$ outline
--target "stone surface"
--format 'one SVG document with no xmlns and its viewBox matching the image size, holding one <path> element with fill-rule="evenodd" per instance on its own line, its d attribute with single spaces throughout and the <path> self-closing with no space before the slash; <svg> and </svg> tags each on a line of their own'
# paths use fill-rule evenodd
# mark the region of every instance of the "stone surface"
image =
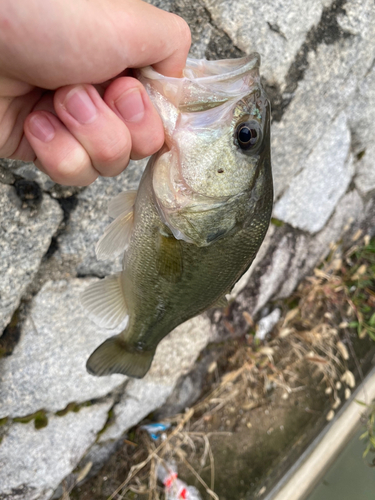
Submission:
<svg viewBox="0 0 375 500">
<path fill-rule="evenodd" d="M 97 434 L 104 426 L 108 416 L 108 412 L 114 401 L 109 400 L 94 406 L 81 408 L 79 412 L 70 412 L 61 417 L 55 416 L 49 416 L 48 425 L 44 428 L 36 430 L 32 421 L 26 424 L 20 423 L 14 423 L 2 439 L 0 446 L 0 498 L 10 500 L 48 500 L 61 481 L 74 469 L 86 451 L 95 441 Z"/>
<path fill-rule="evenodd" d="M 114 179 L 101 177 L 83 191 L 77 195 L 78 206 L 72 212 L 65 232 L 59 236 L 58 241 L 59 248 L 56 258 L 62 261 L 74 259 L 76 263 L 76 272 L 80 275 L 94 275 L 102 277 L 121 270 L 121 257 L 113 261 L 97 261 L 95 253 L 95 245 L 106 228 L 112 220 L 107 214 L 108 203 L 118 194 L 127 190 L 136 189 L 147 161 L 147 160 L 136 162 L 131 162 L 124 173 Z"/>
<path fill-rule="evenodd" d="M 320 43 L 315 50 L 310 50 L 306 47 L 306 56 L 300 69 L 299 77 L 304 76 L 298 83 L 289 100 L 289 104 L 282 107 L 282 120 L 274 123 L 272 129 L 273 167 L 276 198 L 280 197 L 289 186 L 292 180 L 304 167 L 313 149 L 318 151 L 321 143 L 327 135 L 330 135 L 335 120 L 343 110 L 346 114 L 350 131 L 353 129 L 351 107 L 356 100 L 358 86 L 370 68 L 375 56 L 375 49 L 371 41 L 375 35 L 375 17 L 374 8 L 370 11 L 368 2 L 362 2 L 367 5 L 367 10 L 357 2 L 349 2 L 359 7 L 350 11 L 354 22 L 360 22 L 363 30 L 360 35 L 340 38 L 333 43 Z M 325 172 L 321 182 L 329 179 L 330 172 Z M 363 119 L 369 111 L 362 107 Z"/>
<path fill-rule="evenodd" d="M 375 66 L 374 64 L 362 82 L 359 82 L 359 92 L 349 109 L 349 115 L 351 118 L 351 123 L 353 138 L 353 149 L 357 159 L 356 166 L 356 170 L 355 183 L 359 191 L 365 195 L 375 189 L 375 170 L 374 166 L 375 150 L 375 144 L 374 140 L 375 134 Z"/>
<path fill-rule="evenodd" d="M 86 316 L 80 304 L 79 296 L 93 279 L 54 282 L 47 282 L 39 293 L 34 299 L 29 316 L 23 326 L 21 338 L 12 355 L 3 360 L 0 369 L 0 417 L 18 417 L 30 414 L 41 409 L 55 412 L 63 409 L 71 402 L 79 403 L 104 396 L 124 382 L 125 377 L 118 375 L 98 378 L 90 375 L 86 372 L 85 364 L 88 357 L 95 348 L 108 337 L 110 332 L 93 324 Z"/>
<path fill-rule="evenodd" d="M 53 236 L 62 220 L 62 211 L 56 201 L 35 188 L 34 199 L 29 200 L 34 203 L 30 206 L 27 199 L 23 201 L 17 194 L 16 186 L 0 184 L 0 315 L 0 333 L 9 322 L 13 313 L 18 306 L 25 289 L 32 280 L 40 265 L 42 258 L 49 248 Z"/>
<path fill-rule="evenodd" d="M 338 201 L 346 191 L 354 173 L 353 158 L 349 155 L 350 141 L 350 135 L 345 114 L 341 112 L 322 139 L 311 152 L 305 163 L 301 172 L 291 180 L 288 188 L 274 208 L 274 216 L 290 224 L 294 227 L 314 233 L 322 229 L 334 210 Z"/>
<path fill-rule="evenodd" d="M 265 340 L 268 333 L 270 333 L 273 328 L 279 320 L 281 316 L 281 311 L 278 307 L 271 312 L 271 313 L 264 317 L 260 319 L 258 323 L 258 327 L 256 331 L 255 337 L 261 341 Z"/>
<path fill-rule="evenodd" d="M 246 53 L 256 51 L 260 53 L 263 61 L 263 74 L 269 81 L 283 81 L 291 64 L 304 41 L 308 32 L 313 26 L 318 24 L 324 7 L 330 4 L 330 0 L 320 0 L 307 3 L 303 0 L 293 0 L 281 1 L 267 0 L 256 3 L 246 0 L 229 2 L 225 0 L 204 0 L 204 4 L 209 11 L 216 25 L 226 32 L 234 44 Z"/>
</svg>

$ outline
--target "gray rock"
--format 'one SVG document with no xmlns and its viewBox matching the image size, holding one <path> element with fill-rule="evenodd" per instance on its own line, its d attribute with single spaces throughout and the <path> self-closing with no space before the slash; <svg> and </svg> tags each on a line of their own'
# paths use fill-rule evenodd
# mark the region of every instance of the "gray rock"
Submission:
<svg viewBox="0 0 375 500">
<path fill-rule="evenodd" d="M 164 405 L 156 413 L 156 419 L 159 421 L 165 418 L 176 415 L 183 412 L 197 401 L 201 394 L 204 378 L 207 373 L 208 364 L 204 362 L 204 366 L 195 366 L 192 372 L 186 376 L 181 378 L 179 382 L 167 399 Z"/>
<path fill-rule="evenodd" d="M 265 340 L 266 336 L 270 333 L 279 320 L 281 316 L 281 311 L 278 307 L 271 312 L 271 313 L 264 317 L 260 319 L 258 323 L 256 332 L 255 337 L 261 341 Z"/>
<path fill-rule="evenodd" d="M 282 237 L 282 239 L 275 244 L 271 259 L 267 266 L 263 263 L 259 264 L 262 269 L 260 279 L 256 281 L 257 291 L 254 295 L 255 304 L 251 308 L 252 315 L 256 313 L 274 296 L 277 291 L 281 289 L 285 282 L 285 278 L 289 273 L 289 266 L 292 253 L 292 249 L 291 247 L 294 243 L 294 236 L 287 234 Z"/>
<path fill-rule="evenodd" d="M 94 275 L 102 277 L 121 270 L 121 258 L 114 261 L 97 261 L 95 253 L 95 245 L 111 221 L 107 213 L 108 202 L 112 200 L 117 194 L 132 189 L 136 189 L 148 159 L 137 162 L 131 162 L 125 171 L 115 179 L 101 177 L 83 191 L 77 195 L 78 204 L 75 210 L 70 214 L 70 218 L 65 232 L 58 237 L 59 249 L 55 258 L 61 261 L 74 259 L 76 263 L 76 272 L 80 275 Z"/>
<path fill-rule="evenodd" d="M 5 184 L 13 184 L 15 180 L 14 176 L 8 167 L 6 166 L 5 161 L 0 159 L 0 183 Z"/>
<path fill-rule="evenodd" d="M 113 400 L 108 401 L 88 407 L 81 408 L 79 412 L 69 412 L 64 417 L 50 416 L 47 427 L 37 430 L 32 422 L 26 424 L 14 423 L 4 437 L 0 445 L 0 497 L 9 500 L 46 500 L 50 498 L 59 484 L 76 466 L 89 447 L 94 443 L 98 433 L 104 426 Z"/>
<path fill-rule="evenodd" d="M 359 83 L 359 92 L 349 109 L 349 113 L 353 138 L 353 142 L 352 147 L 357 157 L 355 183 L 360 192 L 364 194 L 368 194 L 375 189 L 375 169 L 374 165 L 375 151 L 375 145 L 374 141 L 375 133 L 375 67 L 374 65 L 363 81 Z"/>
<path fill-rule="evenodd" d="M 21 338 L 12 355 L 3 360 L 0 369 L 0 417 L 21 417 L 42 409 L 55 412 L 63 409 L 71 402 L 79 403 L 104 396 L 124 382 L 125 378 L 120 375 L 99 378 L 89 375 L 86 371 L 85 364 L 88 357 L 95 348 L 109 336 L 110 332 L 96 326 L 86 317 L 79 300 L 80 294 L 92 280 L 77 280 L 70 281 L 50 282 L 45 284 L 34 300 L 28 317 L 22 328 Z"/>
<path fill-rule="evenodd" d="M 307 3 L 302 0 L 290 0 L 286 2 L 276 2 L 269 0 L 255 3 L 244 0 L 238 0 L 231 2 L 224 0 L 203 0 L 204 4 L 209 11 L 215 24 L 227 33 L 234 44 L 247 54 L 254 51 L 260 52 L 263 62 L 263 73 L 266 79 L 270 81 L 283 82 L 288 70 L 311 28 L 319 22 L 324 7 L 330 4 L 330 0 L 321 0 Z"/>
<path fill-rule="evenodd" d="M 62 220 L 62 211 L 57 202 L 52 200 L 49 196 L 38 193 L 39 198 L 36 202 L 37 206 L 30 207 L 17 196 L 15 187 L 7 185 L 0 184 L 0 314 L 0 333 L 9 322 L 13 313 L 18 306 L 23 294 L 39 268 L 42 258 L 48 249 L 52 238 Z"/>
<path fill-rule="evenodd" d="M 301 66 L 299 75 L 305 77 L 297 82 L 296 89 L 291 93 L 289 106 L 283 105 L 281 122 L 274 122 L 272 129 L 273 167 L 276 199 L 289 187 L 293 177 L 303 169 L 313 149 L 318 151 L 321 143 L 325 141 L 324 137 L 330 134 L 333 124 L 340 113 L 344 110 L 347 117 L 349 129 L 352 130 L 350 106 L 357 100 L 357 88 L 369 71 L 375 55 L 375 48 L 371 41 L 375 35 L 375 13 L 373 8 L 370 12 L 368 3 L 367 11 L 360 6 L 360 2 L 347 2 L 346 6 L 353 4 L 358 7 L 350 11 L 356 21 L 361 23 L 363 32 L 359 35 L 354 34 L 348 38 L 343 38 L 334 43 L 328 44 L 320 43 L 315 50 L 307 50 L 305 61 Z M 363 105 L 361 111 L 363 118 L 369 111 Z M 325 177 L 330 175 L 327 171 Z M 322 185 L 325 179 L 321 179 Z"/>
<path fill-rule="evenodd" d="M 193 42 L 189 52 L 189 56 L 195 58 L 200 59 L 205 58 L 206 51 L 210 41 L 213 29 L 210 23 L 206 23 L 203 28 L 199 38 L 194 42 Z"/>
<path fill-rule="evenodd" d="M 276 204 L 274 208 L 274 213 L 277 218 L 289 223 L 294 227 L 314 233 L 322 229 L 334 210 L 338 201 L 346 191 L 348 187 L 354 172 L 353 159 L 349 154 L 350 142 L 350 135 L 345 114 L 341 112 L 321 140 L 311 152 L 303 166 L 303 170 L 292 179 L 287 190 Z"/>
<path fill-rule="evenodd" d="M 74 472 L 64 480 L 68 483 L 68 480 L 71 484 L 75 484 L 80 471 L 89 463 L 91 463 L 90 469 L 85 479 L 94 476 L 108 460 L 111 456 L 123 443 L 123 439 L 120 439 L 116 441 L 108 441 L 104 443 L 95 442 L 91 447 L 80 463 L 78 472 Z M 62 495 L 63 489 L 61 485 L 55 492 L 52 499 L 60 499 Z"/>
</svg>

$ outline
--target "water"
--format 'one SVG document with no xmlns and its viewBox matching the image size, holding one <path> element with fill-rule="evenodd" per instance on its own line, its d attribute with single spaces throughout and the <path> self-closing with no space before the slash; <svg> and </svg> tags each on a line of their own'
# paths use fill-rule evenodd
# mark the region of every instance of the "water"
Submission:
<svg viewBox="0 0 375 500">
<path fill-rule="evenodd" d="M 375 457 L 369 453 L 367 462 L 362 457 L 365 447 L 364 442 L 359 440 L 359 436 L 365 431 L 362 427 L 351 440 L 335 462 L 329 469 L 321 481 L 310 496 L 305 500 L 375 500 L 375 467 L 370 467 L 367 463 Z"/>
</svg>

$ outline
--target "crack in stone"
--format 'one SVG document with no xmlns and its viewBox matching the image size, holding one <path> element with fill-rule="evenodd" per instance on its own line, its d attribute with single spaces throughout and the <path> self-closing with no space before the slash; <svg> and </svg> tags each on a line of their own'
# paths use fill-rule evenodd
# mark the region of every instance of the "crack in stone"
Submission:
<svg viewBox="0 0 375 500">
<path fill-rule="evenodd" d="M 205 14 L 207 16 L 208 22 L 213 28 L 207 48 L 205 52 L 205 56 L 208 60 L 244 57 L 247 54 L 235 45 L 233 41 L 225 31 L 217 26 L 210 12 L 203 3 L 199 0 L 199 3 Z"/>
<path fill-rule="evenodd" d="M 336 0 L 328 7 L 324 8 L 319 23 L 310 29 L 303 44 L 296 55 L 294 60 L 289 69 L 285 79 L 286 83 L 284 92 L 280 95 L 280 90 L 275 87 L 275 102 L 273 105 L 273 119 L 277 122 L 281 121 L 282 117 L 292 100 L 299 83 L 304 77 L 309 65 L 308 60 L 308 54 L 312 51 L 316 51 L 319 45 L 325 43 L 327 46 L 333 44 L 341 39 L 345 39 L 353 36 L 352 34 L 342 29 L 337 20 L 337 16 L 341 14 L 346 15 L 345 6 L 347 0 Z"/>
<path fill-rule="evenodd" d="M 77 273 L 76 278 L 83 279 L 90 278 L 94 278 L 103 279 L 103 275 L 101 274 L 97 274 L 93 272 L 91 273 Z"/>
<path fill-rule="evenodd" d="M 59 248 L 58 239 L 65 231 L 67 227 L 68 223 L 70 219 L 71 213 L 77 207 L 78 203 L 77 195 L 74 194 L 68 197 L 54 198 L 59 204 L 63 212 L 63 219 L 58 228 L 56 232 L 51 239 L 51 243 L 48 249 L 43 258 L 44 261 L 50 259 Z"/>
<path fill-rule="evenodd" d="M 35 425 L 36 430 L 37 429 L 44 427 L 48 424 L 48 418 L 53 416 L 61 418 L 71 412 L 78 413 L 82 408 L 90 406 L 99 405 L 106 402 L 109 399 L 114 398 L 114 403 L 108 411 L 108 415 L 120 401 L 123 394 L 130 380 L 125 380 L 124 383 L 115 388 L 114 390 L 101 397 L 93 398 L 79 403 L 73 402 L 69 403 L 64 409 L 53 412 L 42 409 L 36 411 L 30 414 L 12 417 L 5 417 L 0 420 L 5 421 L 8 429 L 13 423 L 22 423 L 26 424 L 41 417 L 41 416 L 45 417 L 46 425 L 40 426 Z M 97 433 L 98 437 L 108 425 L 109 417 L 108 418 L 102 429 Z"/>
<path fill-rule="evenodd" d="M 21 500 L 25 498 L 29 494 L 37 490 L 36 489 L 36 488 L 26 485 L 20 485 L 20 486 L 16 488 L 12 488 L 9 493 L 0 493 L 0 500 Z"/>
<path fill-rule="evenodd" d="M 111 407 L 108 411 L 108 416 L 106 421 L 101 430 L 97 432 L 96 439 L 96 443 L 101 436 L 114 422 L 115 424 L 116 417 L 114 413 L 115 408 L 120 402 L 126 389 L 126 388 L 130 381 L 130 380 L 125 380 L 123 384 L 122 384 L 113 391 L 106 397 L 111 397 L 115 399 Z"/>
<path fill-rule="evenodd" d="M 281 36 L 284 40 L 287 40 L 287 38 L 283 32 L 281 30 L 277 23 L 271 23 L 267 21 L 268 27 L 269 25 L 270 30 L 276 33 Z"/>
<path fill-rule="evenodd" d="M 20 339 L 21 333 L 21 325 L 20 316 L 23 316 L 22 311 L 22 306 L 20 305 L 14 312 L 10 322 L 5 328 L 1 337 L 0 338 L 0 360 L 3 356 L 7 356 L 11 355 L 14 349 L 18 343 Z"/>
<path fill-rule="evenodd" d="M 48 269 L 51 258 L 58 249 L 58 238 L 66 229 L 71 213 L 77 205 L 78 201 L 75 194 L 66 198 L 53 198 L 48 191 L 43 191 L 37 182 L 26 180 L 16 174 L 14 186 L 19 196 L 28 209 L 35 210 L 40 205 L 43 195 L 50 196 L 50 197 L 58 202 L 63 211 L 63 219 L 52 238 L 49 246 L 41 261 L 40 265 L 32 280 L 26 288 L 20 300 L 19 305 L 13 314 L 11 321 L 5 328 L 0 338 L 0 357 L 11 355 L 14 349 L 19 341 L 23 323 L 26 319 L 31 306 L 31 301 L 39 292 L 46 281 L 52 278 L 50 269 Z M 54 268 L 54 274 L 62 275 L 63 273 L 66 278 L 66 273 L 51 264 Z"/>
</svg>

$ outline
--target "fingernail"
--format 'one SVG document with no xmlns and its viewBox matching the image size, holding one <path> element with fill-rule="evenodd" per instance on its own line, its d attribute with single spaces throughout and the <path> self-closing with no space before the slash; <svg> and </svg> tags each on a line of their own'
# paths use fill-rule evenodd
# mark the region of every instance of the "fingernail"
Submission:
<svg viewBox="0 0 375 500">
<path fill-rule="evenodd" d="M 144 116 L 144 105 L 141 93 L 139 89 L 135 88 L 127 91 L 122 94 L 114 103 L 114 104 L 118 111 L 125 121 L 130 122 L 139 122 Z"/>
<path fill-rule="evenodd" d="M 69 114 L 76 120 L 81 124 L 88 124 L 94 121 L 97 115 L 97 111 L 95 105 L 86 91 L 83 87 L 77 87 L 70 91 L 65 98 L 64 105 Z"/>
<path fill-rule="evenodd" d="M 41 114 L 38 114 L 31 117 L 29 121 L 29 129 L 32 135 L 33 135 L 38 139 L 44 142 L 50 142 L 54 138 L 55 134 L 55 129 L 53 125 L 45 115 Z"/>
</svg>

